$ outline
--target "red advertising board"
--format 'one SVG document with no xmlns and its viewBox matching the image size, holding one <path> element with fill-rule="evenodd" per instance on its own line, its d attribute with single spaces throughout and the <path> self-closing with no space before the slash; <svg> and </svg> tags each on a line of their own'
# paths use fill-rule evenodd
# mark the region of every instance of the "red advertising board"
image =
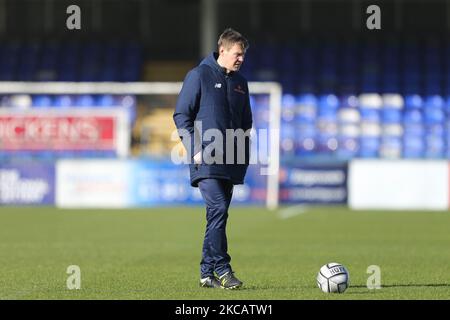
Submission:
<svg viewBox="0 0 450 320">
<path fill-rule="evenodd" d="M 61 151 L 74 150 L 78 151 L 87 150 L 114 150 L 118 151 L 120 141 L 124 141 L 123 137 L 119 136 L 127 133 L 124 129 L 120 113 L 112 112 L 107 113 L 94 111 L 92 112 L 78 112 L 68 110 L 64 112 L 50 113 L 42 111 L 0 113 L 0 151 L 6 151 L 27 150 L 40 151 Z"/>
</svg>

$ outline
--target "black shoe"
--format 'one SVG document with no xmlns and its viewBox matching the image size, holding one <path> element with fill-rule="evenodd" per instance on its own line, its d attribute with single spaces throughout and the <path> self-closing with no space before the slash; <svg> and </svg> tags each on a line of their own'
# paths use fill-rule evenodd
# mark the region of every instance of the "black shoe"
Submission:
<svg viewBox="0 0 450 320">
<path fill-rule="evenodd" d="M 219 288 L 221 287 L 220 283 L 217 278 L 213 276 L 211 276 L 204 278 L 200 279 L 200 287 L 207 288 Z"/>
<path fill-rule="evenodd" d="M 235 277 L 233 272 L 228 272 L 220 277 L 219 279 L 221 288 L 226 289 L 236 289 L 240 288 L 243 284 L 240 280 Z"/>
</svg>

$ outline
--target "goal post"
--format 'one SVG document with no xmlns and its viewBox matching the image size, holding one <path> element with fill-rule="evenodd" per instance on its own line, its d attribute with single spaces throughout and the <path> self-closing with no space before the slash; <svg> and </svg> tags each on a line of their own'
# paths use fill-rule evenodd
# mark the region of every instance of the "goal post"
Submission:
<svg viewBox="0 0 450 320">
<path fill-rule="evenodd" d="M 178 95 L 181 89 L 182 82 L 0 82 L 0 95 L 17 95 L 21 94 L 34 95 L 94 95 L 99 94 L 122 95 Z M 278 208 L 279 189 L 280 147 L 280 132 L 282 89 L 281 84 L 274 82 L 249 82 L 249 87 L 250 95 L 264 94 L 269 96 L 269 121 L 268 125 L 269 135 L 269 149 L 267 173 L 267 186 L 266 207 L 272 210 Z"/>
</svg>

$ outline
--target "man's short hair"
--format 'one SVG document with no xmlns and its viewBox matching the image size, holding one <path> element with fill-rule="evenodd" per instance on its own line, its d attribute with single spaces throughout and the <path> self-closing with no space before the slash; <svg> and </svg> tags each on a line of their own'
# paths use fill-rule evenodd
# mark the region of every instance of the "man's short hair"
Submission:
<svg viewBox="0 0 450 320">
<path fill-rule="evenodd" d="M 225 49 L 230 49 L 233 45 L 237 43 L 241 45 L 241 46 L 244 51 L 248 49 L 249 45 L 248 41 L 242 34 L 231 28 L 228 28 L 224 30 L 224 31 L 220 36 L 218 42 L 218 51 L 222 45 Z"/>
</svg>

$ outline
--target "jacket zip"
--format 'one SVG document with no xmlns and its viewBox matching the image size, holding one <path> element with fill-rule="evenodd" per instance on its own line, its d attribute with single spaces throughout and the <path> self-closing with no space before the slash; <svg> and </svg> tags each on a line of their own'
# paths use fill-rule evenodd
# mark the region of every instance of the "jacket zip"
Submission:
<svg viewBox="0 0 450 320">
<path fill-rule="evenodd" d="M 230 106 L 230 85 L 229 80 L 230 82 L 230 76 L 226 74 L 225 76 L 226 90 L 226 97 L 227 109 L 229 113 L 230 129 L 234 128 L 233 126 L 233 122 L 232 118 L 233 114 L 231 109 Z"/>
</svg>

